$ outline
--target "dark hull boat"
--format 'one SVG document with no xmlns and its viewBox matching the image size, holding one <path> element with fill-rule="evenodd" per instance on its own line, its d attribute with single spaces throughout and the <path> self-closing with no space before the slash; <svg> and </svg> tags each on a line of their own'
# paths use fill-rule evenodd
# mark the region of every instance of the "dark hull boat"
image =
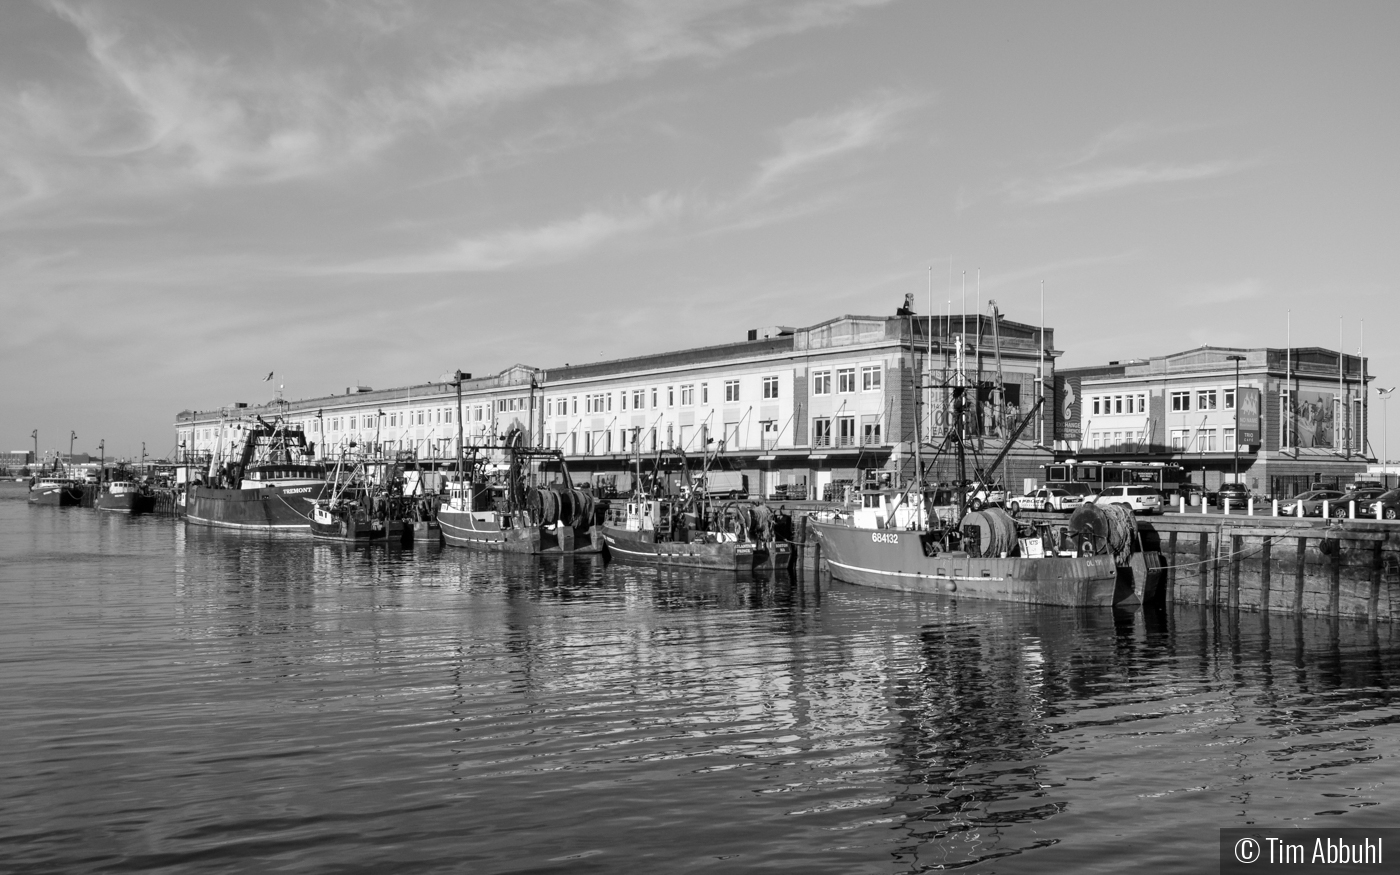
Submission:
<svg viewBox="0 0 1400 875">
<path fill-rule="evenodd" d="M 534 525 L 524 513 L 518 517 L 507 512 L 463 510 L 450 502 L 438 509 L 437 520 L 443 540 L 447 545 L 501 552 L 540 554 L 545 553 L 601 553 L 601 544 L 595 544 L 591 526 L 577 528 L 570 524 L 557 522 L 552 525 Z"/>
<path fill-rule="evenodd" d="M 445 545 L 498 552 L 537 554 L 597 554 L 604 550 L 596 525 L 599 508 L 589 491 L 574 487 L 560 451 L 522 447 L 517 436 L 502 447 L 510 459 L 509 472 L 495 482 L 488 482 L 483 474 L 484 460 L 478 453 L 482 448 L 472 448 L 472 457 L 459 459 L 459 470 L 468 476 L 449 484 L 446 499 L 436 510 L 436 521 Z"/>
<path fill-rule="evenodd" d="M 260 418 L 241 425 L 245 437 L 240 459 L 216 469 L 212 462 L 208 477 L 213 485 L 198 483 L 190 486 L 186 494 L 185 517 L 188 524 L 228 528 L 248 531 L 309 533 L 313 506 L 329 492 L 324 465 L 314 460 L 303 433 L 278 421 L 269 423 Z"/>
<path fill-rule="evenodd" d="M 31 486 L 28 498 L 29 503 L 34 505 L 57 506 L 80 506 L 83 496 L 83 490 L 81 486 L 71 480 L 61 479 L 42 479 Z"/>
<path fill-rule="evenodd" d="M 405 543 L 407 527 L 403 520 L 389 520 L 365 519 L 353 513 L 338 514 L 319 505 L 313 511 L 310 526 L 311 533 L 318 539 L 339 541 L 358 544 L 382 543 L 398 545 Z"/>
<path fill-rule="evenodd" d="M 229 528 L 274 531 L 310 531 L 312 504 L 322 497 L 326 489 L 325 484 L 288 486 L 266 486 L 259 488 L 220 488 L 197 485 L 190 488 L 186 500 L 186 520 L 194 524 Z"/>
<path fill-rule="evenodd" d="M 753 541 L 725 538 L 723 533 L 701 533 L 687 541 L 656 540 L 655 531 L 635 531 L 603 525 L 602 536 L 610 556 L 619 561 L 636 564 L 703 568 L 725 571 L 747 571 L 788 566 L 793 559 L 792 545 L 787 542 L 758 543 Z"/>
<path fill-rule="evenodd" d="M 926 553 L 926 540 L 920 531 L 858 528 L 839 522 L 812 521 L 808 522 L 834 578 L 860 585 L 913 592 L 954 594 L 971 598 L 1080 607 L 1103 607 L 1138 602 L 1131 581 L 1122 582 L 1113 556 L 980 557 L 961 551 Z"/>
<path fill-rule="evenodd" d="M 98 493 L 94 505 L 97 510 L 118 513 L 137 514 L 154 512 L 156 501 L 155 493 L 143 489 L 135 483 L 124 481 L 115 481 L 106 484 Z"/>
</svg>

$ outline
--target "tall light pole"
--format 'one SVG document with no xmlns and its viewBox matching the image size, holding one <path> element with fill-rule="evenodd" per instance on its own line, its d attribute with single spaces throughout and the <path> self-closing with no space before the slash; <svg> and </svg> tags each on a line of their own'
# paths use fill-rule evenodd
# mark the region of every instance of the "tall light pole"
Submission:
<svg viewBox="0 0 1400 875">
<path fill-rule="evenodd" d="M 70 467 L 73 463 L 73 448 L 76 438 L 76 433 L 70 430 L 70 451 L 67 462 Z"/>
<path fill-rule="evenodd" d="M 1388 473 L 1388 407 L 1387 402 L 1390 395 L 1394 393 L 1396 387 L 1392 387 L 1388 389 L 1377 389 L 1378 396 L 1382 402 L 1383 410 L 1383 438 L 1382 465 L 1387 467 L 1386 473 Z"/>
<path fill-rule="evenodd" d="M 1241 355 L 1231 355 L 1226 358 L 1235 362 L 1235 387 L 1233 401 L 1234 426 L 1233 431 L 1234 438 L 1233 445 L 1233 456 L 1234 482 L 1239 483 L 1239 464 L 1238 451 L 1240 435 L 1239 430 L 1239 420 L 1240 394 L 1239 390 L 1240 370 L 1240 363 L 1245 357 Z"/>
</svg>

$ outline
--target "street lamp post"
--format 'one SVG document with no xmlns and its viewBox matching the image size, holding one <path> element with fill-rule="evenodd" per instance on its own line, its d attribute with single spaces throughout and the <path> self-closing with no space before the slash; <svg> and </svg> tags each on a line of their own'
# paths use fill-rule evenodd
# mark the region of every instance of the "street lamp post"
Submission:
<svg viewBox="0 0 1400 875">
<path fill-rule="evenodd" d="M 1226 358 L 1235 362 L 1235 387 L 1233 399 L 1234 426 L 1233 431 L 1234 438 L 1233 445 L 1233 458 L 1234 482 L 1239 483 L 1239 465 L 1238 450 L 1240 437 L 1238 424 L 1239 420 L 1238 415 L 1240 403 L 1239 391 L 1240 363 L 1246 357 L 1239 355 L 1231 355 Z"/>
<path fill-rule="evenodd" d="M 1386 466 L 1385 470 L 1388 474 L 1388 407 L 1387 402 L 1390 395 L 1394 393 L 1396 387 L 1392 387 L 1388 389 L 1377 389 L 1378 396 L 1382 402 L 1383 410 L 1383 438 L 1382 465 Z"/>
</svg>

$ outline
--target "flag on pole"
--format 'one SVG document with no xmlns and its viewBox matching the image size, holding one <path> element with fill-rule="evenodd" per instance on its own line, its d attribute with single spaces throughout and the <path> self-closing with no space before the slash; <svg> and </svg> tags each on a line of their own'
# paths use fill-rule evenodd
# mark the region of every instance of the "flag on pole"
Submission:
<svg viewBox="0 0 1400 875">
<path fill-rule="evenodd" d="M 264 378 L 264 382 L 266 382 L 270 381 L 273 377 L 275 372 L 269 372 L 269 374 Z"/>
</svg>

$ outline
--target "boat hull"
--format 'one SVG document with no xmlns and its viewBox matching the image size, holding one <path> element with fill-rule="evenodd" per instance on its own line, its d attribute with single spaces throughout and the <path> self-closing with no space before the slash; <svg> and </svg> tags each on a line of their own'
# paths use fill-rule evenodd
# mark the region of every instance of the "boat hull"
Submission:
<svg viewBox="0 0 1400 875">
<path fill-rule="evenodd" d="M 833 577 L 853 584 L 911 592 L 953 594 L 970 598 L 1011 602 L 1079 607 L 1103 607 L 1137 604 L 1130 575 L 1121 575 L 1111 556 L 1022 558 L 974 557 L 959 553 L 943 553 L 927 556 L 919 532 L 903 530 L 854 528 L 839 524 L 813 521 L 809 524 Z"/>
<path fill-rule="evenodd" d="M 32 488 L 27 500 L 30 504 L 46 506 L 80 506 L 82 499 L 82 488 L 75 486 L 53 486 L 39 487 Z"/>
<path fill-rule="evenodd" d="M 581 532 L 565 525 L 554 528 L 543 526 L 514 526 L 506 524 L 503 515 L 488 511 L 460 511 L 444 506 L 438 510 L 437 521 L 444 543 L 451 546 L 500 552 L 539 554 L 588 554 L 602 552 L 601 544 L 595 543 L 591 528 Z"/>
<path fill-rule="evenodd" d="M 97 496 L 93 506 L 98 510 L 107 512 L 133 514 L 148 513 L 155 512 L 156 496 L 152 493 L 139 493 L 113 494 L 106 492 L 100 492 Z"/>
<path fill-rule="evenodd" d="M 634 531 L 604 525 L 601 530 L 610 557 L 620 562 L 664 566 L 705 568 L 726 571 L 743 571 L 789 566 L 793 556 L 791 543 L 774 541 L 772 549 L 750 541 L 740 542 L 655 542 L 650 531 Z"/>
<path fill-rule="evenodd" d="M 186 497 L 186 521 L 191 524 L 256 531 L 310 532 L 311 512 L 314 502 L 322 497 L 329 487 L 324 484 L 282 487 L 267 487 L 255 489 L 230 489 L 195 485 L 190 488 Z"/>
<path fill-rule="evenodd" d="M 318 539 L 360 544 L 380 543 L 401 544 L 405 542 L 406 524 L 401 520 L 367 521 L 351 519 L 335 518 L 330 523 L 321 523 L 313 518 L 310 524 L 311 533 Z"/>
</svg>

